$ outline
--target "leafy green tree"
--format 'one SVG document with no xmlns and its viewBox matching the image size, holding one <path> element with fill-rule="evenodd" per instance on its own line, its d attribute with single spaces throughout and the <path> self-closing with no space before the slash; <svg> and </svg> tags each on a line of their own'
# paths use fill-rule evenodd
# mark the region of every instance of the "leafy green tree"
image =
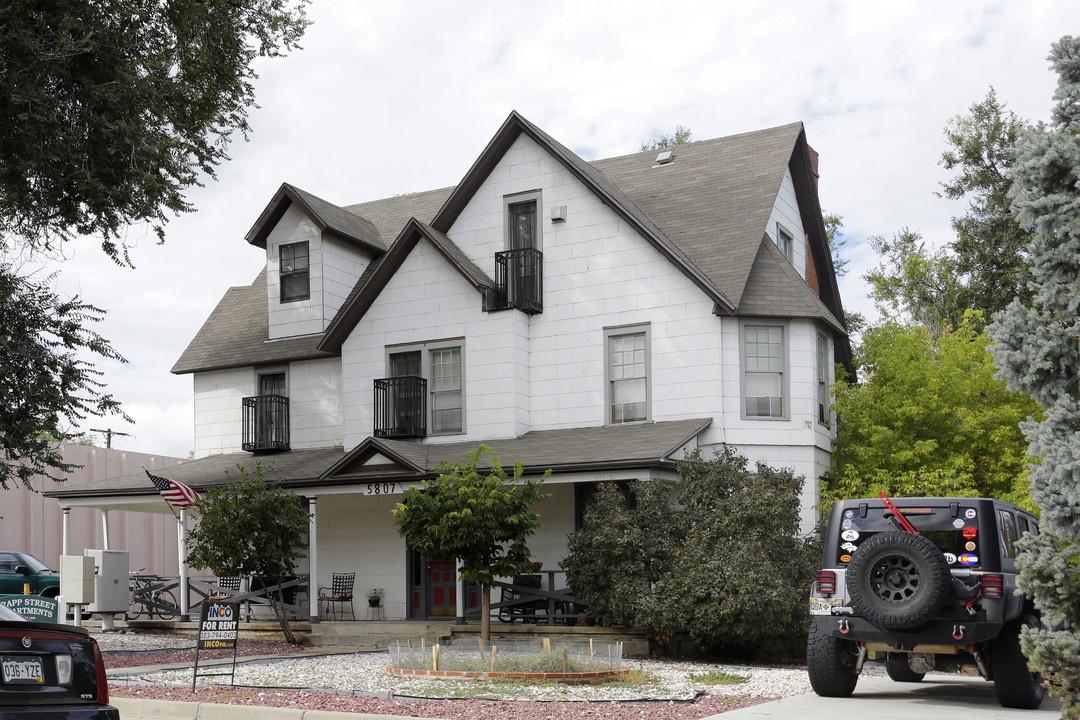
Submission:
<svg viewBox="0 0 1080 720">
<path fill-rule="evenodd" d="M 925 327 L 888 323 L 866 331 L 855 358 L 865 376 L 857 383 L 842 378 L 833 386 L 834 408 L 841 421 L 834 445 L 833 465 L 821 487 L 823 507 L 838 498 L 876 496 L 879 491 L 902 496 L 927 495 L 993 497 L 1032 507 L 1026 491 L 1028 456 L 1018 423 L 1039 410 L 1027 396 L 1006 389 L 1004 382 L 995 378 L 992 357 L 986 352 L 989 341 L 978 314 L 971 311 L 959 327 L 936 334 Z"/>
<path fill-rule="evenodd" d="M 804 479 L 760 464 L 751 472 L 745 458 L 726 448 L 707 460 L 697 450 L 677 465 L 681 478 L 677 486 L 656 482 L 633 481 L 624 491 L 610 484 L 601 485 L 593 503 L 587 508 L 583 528 L 570 536 L 568 556 L 563 561 L 571 588 L 590 603 L 589 613 L 603 623 L 629 625 L 646 630 L 652 639 L 664 642 L 679 632 L 686 632 L 701 645 L 715 651 L 746 656 L 779 655 L 789 657 L 805 650 L 805 591 L 816 568 L 816 542 L 800 535 L 800 492 Z"/>
<path fill-rule="evenodd" d="M 957 271 L 955 255 L 946 250 L 933 251 L 927 248 L 919 232 L 904 228 L 889 240 L 877 235 L 869 239 L 871 246 L 884 260 L 863 276 L 871 288 L 870 295 L 880 313 L 891 321 L 910 322 L 936 330 L 961 324 L 964 315 L 963 288 Z"/>
<path fill-rule="evenodd" d="M 30 489 L 32 477 L 44 475 L 58 481 L 77 466 L 64 462 L 58 443 L 78 440 L 82 436 L 71 433 L 71 426 L 88 416 L 103 416 L 119 412 L 119 403 L 102 390 L 101 373 L 81 357 L 88 353 L 102 358 L 126 362 L 109 344 L 89 327 L 102 318 L 102 311 L 75 298 L 68 300 L 61 299 L 46 286 L 47 280 L 36 283 L 17 275 L 5 264 L 0 269 L 0 364 L 0 454 L 0 489 L 18 481 Z"/>
<path fill-rule="evenodd" d="M 972 105 L 967 115 L 956 116 L 946 127 L 945 135 L 951 147 L 943 154 L 941 164 L 948 170 L 958 171 L 951 180 L 942 184 L 944 195 L 951 199 L 968 198 L 968 211 L 964 216 L 951 220 L 957 236 L 950 245 L 955 257 L 955 270 L 963 279 L 959 305 L 965 308 L 980 309 L 988 319 L 1004 308 L 1016 297 L 1027 303 L 1031 296 L 1028 286 L 1030 271 L 1026 257 L 1030 239 L 1027 229 L 1020 225 L 1010 207 L 1009 194 L 1012 182 L 1008 172 L 1013 162 L 1013 149 L 1024 123 L 999 101 L 992 87 L 983 101 Z"/>
<path fill-rule="evenodd" d="M 424 481 L 422 487 L 409 487 L 403 500 L 394 510 L 398 531 L 414 549 L 424 557 L 460 560 L 460 578 L 481 585 L 481 637 L 486 643 L 490 638 L 490 587 L 498 577 L 511 577 L 529 570 L 530 552 L 525 541 L 538 529 L 540 515 L 532 510 L 536 504 L 547 497 L 539 492 L 544 479 L 524 478 L 522 465 L 515 462 L 513 475 L 509 477 L 490 448 L 482 444 L 477 451 L 468 453 L 468 461 L 460 466 L 444 461 L 437 469 L 439 476 Z M 490 469 L 486 475 L 479 473 L 478 465 L 485 454 L 490 455 Z"/>
<path fill-rule="evenodd" d="M 1014 142 L 1024 123 L 1005 108 L 992 88 L 983 101 L 972 105 L 968 114 L 957 116 L 947 123 L 945 134 L 949 147 L 942 155 L 941 165 L 957 174 L 942 185 L 944 197 L 968 200 L 967 213 L 951 221 L 957 236 L 943 249 L 928 249 L 920 234 L 905 227 L 890 240 L 880 237 L 870 238 L 872 246 L 884 260 L 865 276 L 878 310 L 889 319 L 918 323 L 937 331 L 945 327 L 959 327 L 967 310 L 980 310 L 987 319 L 1003 309 L 1015 297 L 1028 298 L 1027 282 L 1030 272 L 1026 259 L 1029 235 L 1010 208 L 1008 198 Z"/>
<path fill-rule="evenodd" d="M 633 482 L 628 484 L 600 483 L 585 511 L 583 528 L 569 536 L 567 557 L 561 562 L 567 573 L 567 581 L 577 597 L 589 599 L 589 616 L 603 625 L 642 626 L 651 614 L 651 609 L 663 601 L 656 588 L 674 560 L 677 548 L 684 540 L 684 529 L 679 527 L 672 513 L 671 502 L 675 489 L 664 482 Z"/>
<path fill-rule="evenodd" d="M 990 350 L 1009 389 L 1029 395 L 1045 410 L 1040 419 L 1027 420 L 1022 426 L 1033 456 L 1038 458 L 1030 477 L 1030 494 L 1041 510 L 1041 535 L 1023 538 L 1017 564 L 1020 569 L 1019 586 L 1034 599 L 1049 629 L 1025 628 L 1021 640 L 1026 657 L 1063 700 L 1063 717 L 1080 719 L 1080 553 L 1080 311 L 1080 39 L 1066 36 L 1052 46 L 1050 59 L 1059 76 L 1051 122 L 1028 129 L 1019 139 L 1012 177 L 1011 200 L 1021 224 L 1033 231 L 1030 247 L 1032 299 L 1027 305 L 1015 300 L 990 326 L 995 343 Z"/>
<path fill-rule="evenodd" d="M 218 576 L 247 575 L 271 579 L 278 586 L 295 574 L 296 563 L 306 549 L 310 518 L 306 501 L 292 492 L 266 480 L 272 470 L 257 462 L 251 471 L 238 464 L 239 476 L 226 473 L 230 480 L 225 486 L 208 488 L 198 506 L 198 523 L 188 536 L 188 563 L 193 566 L 211 568 Z M 271 607 L 287 642 L 297 643 L 283 608 L 281 593 L 268 593 Z"/>
<path fill-rule="evenodd" d="M 175 0 L 168 2 L 133 0 L 68 0 L 64 2 L 3 3 L 0 12 L 0 174 L 0 237 L 40 249 L 54 248 L 77 235 L 100 236 L 104 249 L 114 260 L 127 259 L 122 239 L 127 225 L 146 221 L 163 240 L 167 214 L 191 211 L 183 193 L 227 158 L 228 141 L 235 131 L 248 136 L 248 110 L 254 103 L 254 59 L 260 56 L 277 56 L 295 48 L 307 25 L 304 0 Z"/>
<path fill-rule="evenodd" d="M 641 152 L 671 148 L 691 141 L 692 129 L 681 125 L 677 125 L 672 135 L 662 135 L 658 138 L 651 139 L 642 143 L 640 150 Z"/>
</svg>

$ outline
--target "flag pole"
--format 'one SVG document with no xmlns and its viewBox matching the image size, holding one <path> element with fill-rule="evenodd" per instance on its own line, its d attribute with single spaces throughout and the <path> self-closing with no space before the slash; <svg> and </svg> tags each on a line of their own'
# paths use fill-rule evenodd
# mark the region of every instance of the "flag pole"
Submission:
<svg viewBox="0 0 1080 720">
<path fill-rule="evenodd" d="M 180 522 L 180 517 L 171 503 L 166 502 L 171 511 L 178 522 Z M 143 465 L 141 467 L 149 476 L 150 471 Z"/>
</svg>

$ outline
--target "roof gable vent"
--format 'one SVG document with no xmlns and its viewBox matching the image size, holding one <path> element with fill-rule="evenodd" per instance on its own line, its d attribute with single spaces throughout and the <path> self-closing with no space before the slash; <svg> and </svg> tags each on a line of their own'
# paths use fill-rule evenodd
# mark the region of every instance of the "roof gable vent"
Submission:
<svg viewBox="0 0 1080 720">
<path fill-rule="evenodd" d="M 655 160 L 655 166 L 667 165 L 673 163 L 675 157 L 672 150 L 662 150 L 657 156 Z"/>
</svg>

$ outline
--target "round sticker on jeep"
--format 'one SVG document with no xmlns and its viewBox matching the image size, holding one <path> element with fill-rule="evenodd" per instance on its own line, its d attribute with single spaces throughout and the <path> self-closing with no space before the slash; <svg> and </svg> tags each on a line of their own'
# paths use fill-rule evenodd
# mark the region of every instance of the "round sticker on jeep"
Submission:
<svg viewBox="0 0 1080 720">
<path fill-rule="evenodd" d="M 963 565 L 973 565 L 978 563 L 978 557 L 975 555 L 967 553 L 963 553 L 959 558 L 959 562 Z"/>
<path fill-rule="evenodd" d="M 852 530 L 844 530 L 841 534 L 841 538 L 846 541 L 850 542 L 858 539 L 859 535 L 858 531 Z"/>
<path fill-rule="evenodd" d="M 957 557 L 955 554 L 946 552 L 947 553 L 943 553 L 945 559 L 948 564 L 951 565 L 955 564 L 957 561 Z"/>
<path fill-rule="evenodd" d="M 975 509 L 970 508 L 965 511 L 965 517 L 968 519 L 974 519 L 977 514 Z"/>
</svg>

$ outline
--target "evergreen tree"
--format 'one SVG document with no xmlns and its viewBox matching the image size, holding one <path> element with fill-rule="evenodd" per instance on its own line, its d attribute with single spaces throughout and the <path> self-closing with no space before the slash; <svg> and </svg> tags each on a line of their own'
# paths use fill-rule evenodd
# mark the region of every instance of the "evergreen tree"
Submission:
<svg viewBox="0 0 1080 720">
<path fill-rule="evenodd" d="M 1012 389 L 1028 393 L 1046 410 L 1042 420 L 1022 424 L 1033 456 L 1041 458 L 1030 474 L 1031 497 L 1042 510 L 1041 535 L 1027 537 L 1022 543 L 1019 584 L 1042 611 L 1046 629 L 1026 629 L 1021 640 L 1030 665 L 1042 673 L 1054 693 L 1063 697 L 1063 716 L 1080 719 L 1080 521 L 1080 188 L 1080 39 L 1066 36 L 1052 46 L 1050 58 L 1060 78 L 1051 122 L 1028 129 L 1018 142 L 1010 196 L 1019 221 L 1033 232 L 1030 248 L 1032 302 L 1025 304 L 1015 300 L 995 321 L 989 330 L 996 343 L 991 349 L 1001 375 Z"/>
</svg>

